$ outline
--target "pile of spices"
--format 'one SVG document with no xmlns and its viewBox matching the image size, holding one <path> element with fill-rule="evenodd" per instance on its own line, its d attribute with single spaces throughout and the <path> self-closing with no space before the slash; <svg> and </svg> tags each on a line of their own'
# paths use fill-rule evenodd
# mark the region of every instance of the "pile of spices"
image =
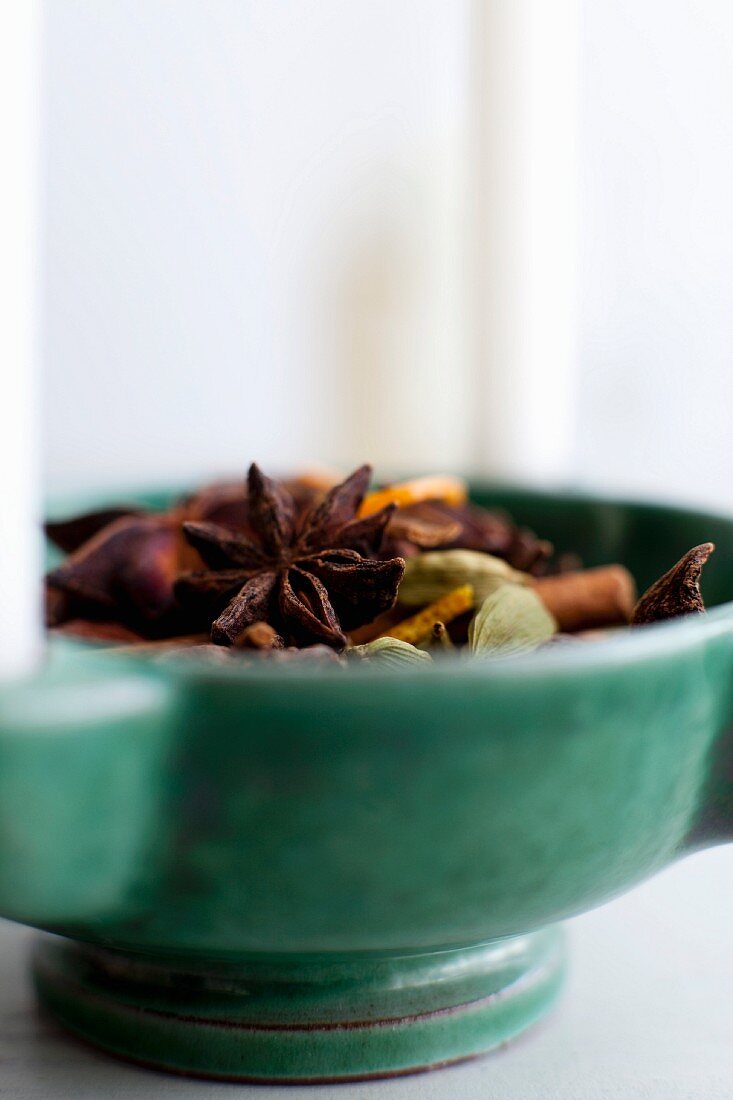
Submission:
<svg viewBox="0 0 733 1100">
<path fill-rule="evenodd" d="M 129 649 L 204 655 L 216 661 L 312 661 L 342 664 L 351 659 L 390 666 L 430 664 L 432 657 L 451 650 L 482 658 L 508 657 L 563 640 L 585 640 L 621 627 L 644 625 L 705 610 L 700 590 L 701 570 L 715 547 L 709 542 L 693 548 L 637 601 L 634 579 L 622 564 L 585 569 L 575 554 L 554 559 L 553 546 L 502 513 L 471 504 L 463 480 L 438 474 L 370 490 L 372 468 L 363 465 L 344 480 L 324 470 L 274 482 L 252 463 L 245 483 L 213 483 L 159 513 L 122 505 L 46 525 L 49 539 L 68 556 L 46 578 L 48 627 L 56 632 Z"/>
</svg>

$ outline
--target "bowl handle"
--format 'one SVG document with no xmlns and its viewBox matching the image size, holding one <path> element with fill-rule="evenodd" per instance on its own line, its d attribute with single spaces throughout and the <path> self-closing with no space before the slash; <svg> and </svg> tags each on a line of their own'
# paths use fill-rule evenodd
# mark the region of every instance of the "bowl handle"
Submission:
<svg viewBox="0 0 733 1100">
<path fill-rule="evenodd" d="M 685 850 L 694 850 L 733 841 L 733 626 L 722 632 L 708 645 L 705 655 L 705 666 L 716 732 L 709 749 L 705 771 L 706 776 L 701 793 L 698 812 L 684 844 Z"/>
<path fill-rule="evenodd" d="M 138 872 L 141 847 L 150 835 L 160 791 L 160 766 L 167 737 L 172 690 L 153 670 L 142 668 L 138 664 L 64 643 L 52 646 L 46 667 L 33 679 L 0 686 L 0 914 L 21 922 L 62 930 L 125 905 L 132 877 Z"/>
</svg>

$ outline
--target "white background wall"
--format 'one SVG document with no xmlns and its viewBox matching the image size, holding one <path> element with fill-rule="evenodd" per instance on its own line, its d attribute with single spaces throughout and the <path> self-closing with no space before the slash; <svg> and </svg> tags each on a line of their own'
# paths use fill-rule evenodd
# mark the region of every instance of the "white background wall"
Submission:
<svg viewBox="0 0 733 1100">
<path fill-rule="evenodd" d="M 449 0 L 215 0 L 49 0 L 47 11 L 47 465 L 54 482 L 195 474 L 206 468 L 241 469 L 253 458 L 283 467 L 300 460 L 360 461 L 367 455 L 389 465 L 408 452 L 417 465 L 464 466 L 467 455 L 453 425 L 466 419 L 462 303 L 468 68 L 467 7 Z"/>
<path fill-rule="evenodd" d="M 576 468 L 583 478 L 645 492 L 718 502 L 733 509 L 733 5 L 725 0 L 584 0 L 583 51 L 582 156 L 581 381 Z"/>
<path fill-rule="evenodd" d="M 192 475 L 205 470 L 241 468 L 253 456 L 276 466 L 317 458 L 347 463 L 369 457 L 389 466 L 411 456 L 415 466 L 463 467 L 472 462 L 470 421 L 475 370 L 471 355 L 467 216 L 472 130 L 470 0 L 215 0 L 48 0 L 46 7 L 46 309 L 44 335 L 47 474 L 53 485 Z M 574 442 L 574 477 L 609 487 L 733 504 L 733 213 L 733 6 L 722 0 L 581 0 L 581 368 Z"/>
</svg>

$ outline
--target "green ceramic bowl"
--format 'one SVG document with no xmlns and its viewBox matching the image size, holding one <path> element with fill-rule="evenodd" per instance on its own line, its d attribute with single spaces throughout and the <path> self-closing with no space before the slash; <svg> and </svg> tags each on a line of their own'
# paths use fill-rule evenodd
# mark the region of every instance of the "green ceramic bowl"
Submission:
<svg viewBox="0 0 733 1100">
<path fill-rule="evenodd" d="M 686 852 L 727 839 L 733 828 L 733 605 L 588 646 L 560 647 L 517 659 L 486 664 L 446 660 L 429 670 L 218 668 L 186 660 L 164 664 L 122 658 L 80 645 L 55 645 L 44 673 L 0 693 L 0 913 L 55 934 L 40 939 L 33 968 L 40 998 L 71 1030 L 120 1055 L 181 1072 L 236 1079 L 305 1081 L 389 1075 L 467 1057 L 506 1041 L 544 1013 L 560 987 L 564 955 L 558 922 L 616 895 Z M 710 605 L 733 599 L 733 520 L 676 509 L 563 495 L 483 489 L 476 499 L 501 505 L 567 550 L 579 548 L 589 564 L 623 560 L 644 587 L 692 545 L 710 539 L 718 545 L 704 578 Z"/>
</svg>

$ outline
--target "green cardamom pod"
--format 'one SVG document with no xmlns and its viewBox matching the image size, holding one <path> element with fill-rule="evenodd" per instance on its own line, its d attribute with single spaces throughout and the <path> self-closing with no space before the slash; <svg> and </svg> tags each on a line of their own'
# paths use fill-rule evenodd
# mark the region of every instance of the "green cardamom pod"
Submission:
<svg viewBox="0 0 733 1100">
<path fill-rule="evenodd" d="M 432 603 L 445 594 L 464 584 L 470 584 L 474 590 L 477 606 L 502 585 L 508 583 L 526 584 L 528 579 L 526 574 L 516 571 L 503 560 L 486 553 L 463 549 L 426 552 L 408 560 L 403 578 L 398 591 L 399 602 L 405 606 L 416 607 Z"/>
<path fill-rule="evenodd" d="M 485 600 L 469 625 L 468 640 L 471 651 L 477 655 L 507 656 L 530 651 L 546 641 L 556 633 L 558 628 L 556 621 L 545 607 L 540 598 L 532 589 L 513 584 L 504 584 Z"/>
<path fill-rule="evenodd" d="M 420 650 L 410 643 L 389 636 L 385 636 L 362 645 L 354 646 L 348 652 L 368 661 L 382 665 L 394 667 L 415 664 L 432 663 L 432 658 L 427 652 Z"/>
</svg>

